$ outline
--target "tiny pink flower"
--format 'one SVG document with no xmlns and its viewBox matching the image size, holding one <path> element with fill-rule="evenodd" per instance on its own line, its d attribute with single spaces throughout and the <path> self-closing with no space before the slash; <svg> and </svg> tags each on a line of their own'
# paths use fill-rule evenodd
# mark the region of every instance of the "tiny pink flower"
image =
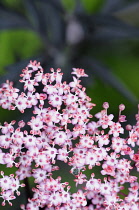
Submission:
<svg viewBox="0 0 139 210">
<path fill-rule="evenodd" d="M 120 123 L 118 121 L 117 123 L 113 122 L 113 123 L 110 127 L 109 135 L 110 134 L 111 134 L 115 137 L 119 136 L 120 132 L 122 135 L 124 133 L 124 129 L 122 128 Z"/>
<path fill-rule="evenodd" d="M 85 74 L 84 69 L 74 68 L 73 69 L 72 75 L 73 74 L 75 74 L 78 78 L 81 77 L 89 77 L 87 76 L 89 75 Z"/>
</svg>

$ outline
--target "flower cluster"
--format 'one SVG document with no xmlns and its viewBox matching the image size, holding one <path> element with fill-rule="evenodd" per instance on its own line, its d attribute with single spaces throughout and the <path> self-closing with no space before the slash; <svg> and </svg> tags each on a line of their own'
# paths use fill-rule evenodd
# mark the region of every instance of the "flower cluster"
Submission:
<svg viewBox="0 0 139 210">
<path fill-rule="evenodd" d="M 86 94 L 85 89 L 80 83 L 80 77 L 87 77 L 83 69 L 73 68 L 73 81 L 68 84 L 62 81 L 62 74 L 60 69 L 50 69 L 50 73 L 44 73 L 43 68 L 35 61 L 29 63 L 27 67 L 22 71 L 20 83 L 23 83 L 24 92 L 20 92 L 20 90 L 13 87 L 13 83 L 8 81 L 1 86 L 0 91 L 0 106 L 5 109 L 12 110 L 18 109 L 23 114 L 27 109 L 31 109 L 32 113 L 31 119 L 27 122 L 22 120 L 18 122 L 15 121 L 7 122 L 0 126 L 0 163 L 8 167 L 16 167 L 16 174 L 4 175 L 4 171 L 1 171 L 0 185 L 1 189 L 1 198 L 3 199 L 2 206 L 7 201 L 11 205 L 16 196 L 20 194 L 19 187 L 27 187 L 22 183 L 25 178 L 33 177 L 35 185 L 33 189 L 33 197 L 29 198 L 26 205 L 21 204 L 21 209 L 32 210 L 38 210 L 43 207 L 46 210 L 111 210 L 128 210 L 139 210 L 139 184 L 136 176 L 132 172 L 136 175 L 139 171 L 139 153 L 136 148 L 139 144 L 139 112 L 136 116 L 136 123 L 134 126 L 128 125 L 124 129 L 121 123 L 126 122 L 126 116 L 120 113 L 126 108 L 122 103 L 119 107 L 119 118 L 115 123 L 113 114 L 108 114 L 109 105 L 106 101 L 103 105 L 103 110 L 98 113 L 94 116 L 95 120 L 92 120 L 93 116 L 90 114 L 90 110 L 95 106 Z M 62 182 L 62 176 L 59 176 L 55 179 L 52 172 L 60 169 L 57 165 L 57 161 L 62 161 L 70 166 L 70 172 L 75 176 L 74 180 L 78 189 L 75 193 L 71 193 L 70 189 L 71 187 L 68 182 Z M 95 177 L 95 170 L 99 166 L 102 179 Z M 92 171 L 92 175 L 88 178 L 85 172 L 86 169 Z M 124 137 L 125 130 L 129 133 L 128 137 Z M 38 87 L 42 86 L 41 91 L 36 92 Z M 125 186 L 127 189 L 127 194 L 123 193 Z"/>
</svg>

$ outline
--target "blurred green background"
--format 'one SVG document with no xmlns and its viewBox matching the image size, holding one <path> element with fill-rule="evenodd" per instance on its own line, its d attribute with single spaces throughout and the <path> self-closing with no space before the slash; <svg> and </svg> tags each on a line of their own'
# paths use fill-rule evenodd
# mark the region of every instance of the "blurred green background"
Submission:
<svg viewBox="0 0 139 210">
<path fill-rule="evenodd" d="M 15 87 L 21 88 L 19 82 L 21 70 L 26 67 L 30 60 L 35 60 L 40 61 L 47 73 L 50 67 L 61 68 L 64 73 L 64 79 L 70 82 L 71 78 L 70 74 L 73 67 L 84 68 L 89 77 L 82 80 L 83 84 L 87 89 L 88 95 L 92 98 L 92 102 L 97 105 L 92 111 L 92 115 L 101 110 L 102 105 L 104 101 L 108 101 L 110 105 L 109 113 L 114 113 L 117 117 L 118 113 L 118 105 L 122 103 L 126 104 L 126 110 L 123 112 L 128 115 L 127 119 L 134 123 L 134 116 L 137 112 L 137 106 L 139 98 L 139 4 L 137 0 L 49 0 L 1 0 L 0 5 L 0 84 L 7 80 L 14 81 Z M 20 118 L 19 113 L 0 109 L 0 114 L 1 122 L 10 121 L 16 115 Z"/>
</svg>

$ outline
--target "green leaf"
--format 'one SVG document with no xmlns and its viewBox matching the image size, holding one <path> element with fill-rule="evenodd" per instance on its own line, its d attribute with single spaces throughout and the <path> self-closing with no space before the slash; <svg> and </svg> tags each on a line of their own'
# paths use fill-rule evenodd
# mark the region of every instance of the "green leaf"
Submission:
<svg viewBox="0 0 139 210">
<path fill-rule="evenodd" d="M 11 48 L 9 47 L 10 45 L 10 38 L 9 33 L 5 32 L 1 33 L 0 34 L 0 44 L 1 42 L 0 52 L 1 56 L 0 57 L 0 74 L 3 74 L 4 72 L 3 67 L 4 69 L 4 66 L 8 64 L 9 63 L 10 63 L 14 62 L 14 58 L 12 52 L 11 53 Z"/>
<path fill-rule="evenodd" d="M 33 32 L 32 31 L 20 30 L 13 30 L 9 31 L 2 31 L 0 34 L 0 44 L 1 42 L 0 52 L 1 56 L 0 57 L 0 74 L 3 74 L 4 72 L 4 67 L 15 62 L 19 59 L 19 60 L 31 57 L 32 56 L 39 54 L 39 53 L 42 49 L 42 44 L 40 40 L 37 35 Z"/>
<path fill-rule="evenodd" d="M 96 12 L 102 7 L 105 2 L 105 0 L 81 0 L 81 2 L 83 6 L 88 13 L 92 13 Z"/>
<path fill-rule="evenodd" d="M 61 0 L 61 2 L 63 6 L 65 9 L 65 10 L 69 11 L 69 12 L 74 10 L 76 3 L 76 1 L 74 0 Z"/>
</svg>

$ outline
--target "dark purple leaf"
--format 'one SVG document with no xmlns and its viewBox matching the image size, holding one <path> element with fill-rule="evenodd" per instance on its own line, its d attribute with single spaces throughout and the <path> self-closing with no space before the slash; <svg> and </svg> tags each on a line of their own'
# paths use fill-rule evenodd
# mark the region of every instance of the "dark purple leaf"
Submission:
<svg viewBox="0 0 139 210">
<path fill-rule="evenodd" d="M 110 69 L 103 65 L 98 61 L 97 61 L 94 59 L 88 57 L 83 59 L 82 58 L 81 64 L 82 62 L 83 68 L 84 66 L 86 70 L 89 75 L 92 74 L 93 74 L 99 78 L 102 82 L 107 84 L 114 88 L 119 92 L 131 102 L 134 104 L 137 103 L 137 99 L 133 92 L 132 92 L 120 81 L 118 77 L 112 73 L 111 69 Z"/>
</svg>

